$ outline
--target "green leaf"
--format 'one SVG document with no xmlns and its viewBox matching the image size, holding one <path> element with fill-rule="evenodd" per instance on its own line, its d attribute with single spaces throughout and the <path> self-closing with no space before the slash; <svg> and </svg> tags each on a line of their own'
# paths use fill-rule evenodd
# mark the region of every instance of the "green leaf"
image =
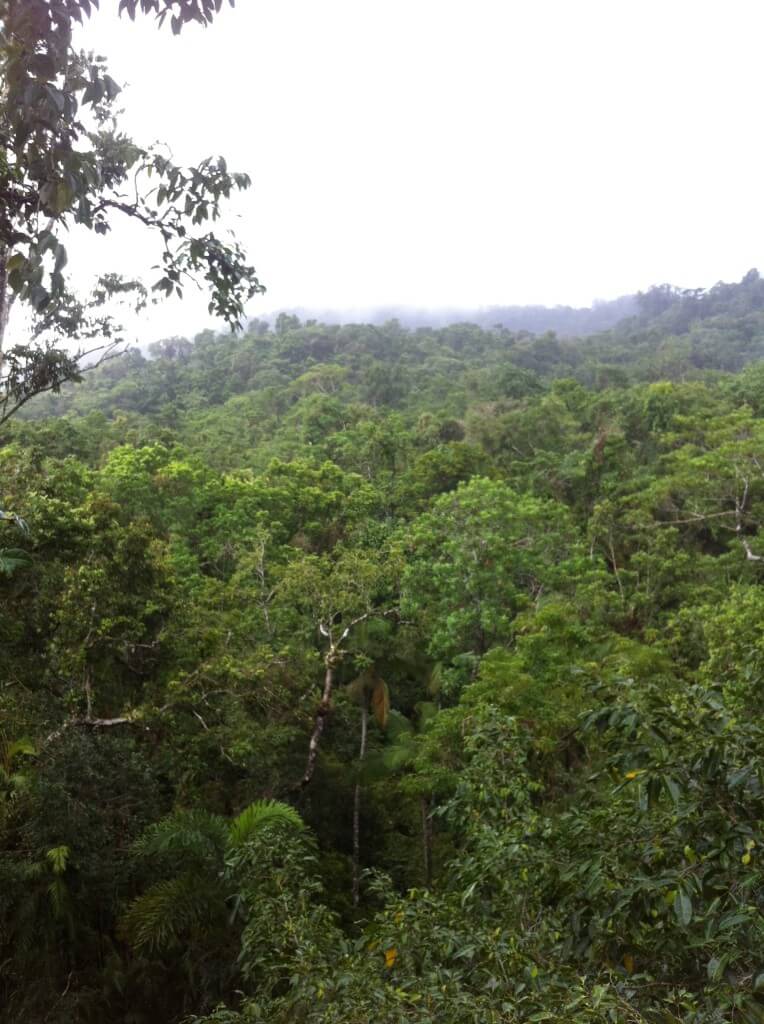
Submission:
<svg viewBox="0 0 764 1024">
<path fill-rule="evenodd" d="M 55 264 L 54 273 L 60 273 L 66 265 L 68 260 L 66 248 L 63 245 L 59 244 L 56 249 Z"/>
<path fill-rule="evenodd" d="M 109 100 L 113 100 L 122 91 L 120 86 L 108 74 L 103 76 L 103 82 L 106 95 Z"/>
<path fill-rule="evenodd" d="M 691 923 L 693 916 L 693 906 L 691 896 L 684 888 L 680 888 L 677 892 L 673 905 L 674 911 L 678 921 L 685 927 Z"/>
<path fill-rule="evenodd" d="M 53 207 L 56 213 L 62 213 L 69 208 L 72 202 L 73 196 L 72 190 L 66 182 L 59 182 L 56 187 Z"/>
<path fill-rule="evenodd" d="M 13 253 L 6 262 L 6 268 L 8 272 L 19 269 L 26 265 L 27 261 L 25 256 L 20 253 Z"/>
<path fill-rule="evenodd" d="M 664 780 L 664 784 L 675 806 L 679 804 L 681 796 L 681 792 L 676 780 L 670 777 L 666 777 Z"/>
<path fill-rule="evenodd" d="M 722 959 L 713 956 L 708 962 L 707 967 L 707 974 L 710 981 L 714 982 L 719 980 L 723 971 L 724 963 Z"/>
</svg>

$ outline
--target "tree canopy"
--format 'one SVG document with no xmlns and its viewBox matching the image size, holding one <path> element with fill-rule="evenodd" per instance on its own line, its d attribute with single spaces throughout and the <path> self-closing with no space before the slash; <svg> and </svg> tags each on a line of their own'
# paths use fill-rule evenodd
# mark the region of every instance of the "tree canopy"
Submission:
<svg viewBox="0 0 764 1024">
<path fill-rule="evenodd" d="M 176 338 L 100 366 L 84 382 L 30 402 L 5 428 L 0 450 L 4 543 L 0 558 L 0 1021 L 115 1022 L 473 1024 L 544 1021 L 709 1024 L 763 1020 L 761 674 L 764 658 L 761 515 L 764 322 L 755 279 L 747 274 L 675 334 L 666 304 L 599 335 L 567 340 L 458 323 L 445 328 L 252 322 L 243 333 Z M 703 299 L 670 293 L 674 305 Z"/>
</svg>

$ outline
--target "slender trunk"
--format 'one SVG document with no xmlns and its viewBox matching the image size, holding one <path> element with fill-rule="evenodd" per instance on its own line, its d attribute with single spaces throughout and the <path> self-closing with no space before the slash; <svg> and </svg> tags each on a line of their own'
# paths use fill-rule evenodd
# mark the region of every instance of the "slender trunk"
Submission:
<svg viewBox="0 0 764 1024">
<path fill-rule="evenodd" d="M 92 682 L 91 666 L 87 665 L 85 669 L 84 682 L 84 688 L 86 700 L 86 718 L 89 722 L 93 717 L 93 705 Z"/>
<path fill-rule="evenodd" d="M 624 602 L 624 592 L 621 580 L 620 573 L 616 558 L 612 537 L 609 540 L 609 550 L 611 563 L 616 580 L 621 601 Z"/>
<path fill-rule="evenodd" d="M 360 826 L 361 788 L 360 771 L 365 757 L 367 740 L 368 718 L 368 703 L 364 696 L 361 711 L 361 736 L 359 754 L 359 764 L 358 768 L 359 776 L 356 782 L 354 793 L 353 818 L 353 862 L 352 895 L 353 906 L 358 906 L 360 893 Z"/>
<path fill-rule="evenodd" d="M 310 783 L 315 769 L 320 742 L 327 718 L 331 708 L 331 701 L 335 671 L 338 655 L 336 649 L 332 644 L 325 657 L 326 670 L 322 697 L 316 713 L 314 726 L 309 745 L 308 757 L 304 774 L 299 785 L 303 787 Z"/>
<path fill-rule="evenodd" d="M 6 264 L 8 253 L 7 248 L 0 250 L 0 376 L 2 375 L 2 371 L 4 359 L 4 346 L 5 334 L 7 326 L 12 298 L 10 294 L 7 282 L 7 268 Z"/>
<path fill-rule="evenodd" d="M 431 883 L 432 871 L 432 820 L 430 814 L 430 801 L 428 797 L 422 797 L 420 803 L 422 826 L 422 837 L 424 878 L 425 886 L 429 887 Z"/>
</svg>

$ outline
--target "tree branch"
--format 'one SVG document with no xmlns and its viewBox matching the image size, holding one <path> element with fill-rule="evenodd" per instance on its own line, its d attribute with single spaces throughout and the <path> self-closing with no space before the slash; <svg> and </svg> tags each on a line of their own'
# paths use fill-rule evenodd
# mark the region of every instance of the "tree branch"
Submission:
<svg viewBox="0 0 764 1024">
<path fill-rule="evenodd" d="M 0 427 L 6 422 L 33 398 L 40 394 L 55 390 L 63 384 L 77 380 L 81 374 L 95 370 L 108 360 L 124 353 L 125 349 L 120 349 L 121 341 L 115 341 L 109 344 L 96 346 L 94 348 L 76 353 L 72 358 L 74 363 L 98 352 L 103 353 L 96 361 L 85 367 L 75 366 L 71 371 L 45 385 L 37 387 L 18 398 L 16 402 L 8 408 L 12 395 L 11 390 L 6 390 L 5 396 L 0 399 Z M 4 387 L 8 388 L 7 378 L 0 378 L 0 390 Z"/>
<path fill-rule="evenodd" d="M 92 729 L 105 728 L 127 724 L 133 724 L 137 719 L 133 716 L 122 716 L 111 718 L 95 718 L 87 717 L 71 718 L 64 722 L 60 727 L 49 734 L 42 743 L 43 748 L 60 737 L 66 731 L 70 728 L 75 726 L 94 728 Z"/>
<path fill-rule="evenodd" d="M 354 618 L 343 630 L 336 644 L 332 639 L 331 625 L 319 623 L 319 632 L 329 640 L 329 647 L 324 659 L 325 667 L 324 685 L 321 700 L 316 711 L 313 729 L 309 743 L 308 754 L 305 771 L 296 788 L 303 788 L 309 784 L 313 776 L 317 759 L 319 747 L 327 719 L 331 711 L 331 701 L 336 669 L 343 659 L 346 653 L 341 647 L 342 642 L 348 637 L 353 628 L 372 617 L 398 617 L 399 613 L 397 608 L 368 611 Z"/>
<path fill-rule="evenodd" d="M 743 517 L 745 513 L 745 507 L 748 499 L 749 487 L 749 482 L 747 478 L 743 478 L 744 488 L 742 498 L 735 497 L 735 531 L 737 536 L 740 541 L 745 552 L 747 560 L 752 561 L 764 561 L 764 557 L 754 554 L 747 539 L 743 534 Z"/>
</svg>

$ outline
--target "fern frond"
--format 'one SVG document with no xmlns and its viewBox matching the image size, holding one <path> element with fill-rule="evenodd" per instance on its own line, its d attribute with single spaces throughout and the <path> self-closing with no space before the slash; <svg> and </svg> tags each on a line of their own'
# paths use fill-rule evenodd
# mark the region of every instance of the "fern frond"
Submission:
<svg viewBox="0 0 764 1024">
<path fill-rule="evenodd" d="M 229 827 L 228 834 L 229 847 L 234 848 L 244 845 L 257 831 L 266 826 L 281 825 L 300 830 L 304 829 L 304 824 L 299 814 L 290 806 L 282 802 L 274 800 L 260 800 L 251 804 L 235 818 Z"/>
<path fill-rule="evenodd" d="M 146 947 L 157 952 L 174 947 L 196 925 L 203 924 L 206 928 L 215 916 L 219 916 L 220 907 L 225 905 L 225 894 L 216 882 L 204 878 L 195 872 L 187 872 L 172 879 L 158 882 L 133 902 L 122 919 L 119 929 L 136 949 Z"/>
</svg>

